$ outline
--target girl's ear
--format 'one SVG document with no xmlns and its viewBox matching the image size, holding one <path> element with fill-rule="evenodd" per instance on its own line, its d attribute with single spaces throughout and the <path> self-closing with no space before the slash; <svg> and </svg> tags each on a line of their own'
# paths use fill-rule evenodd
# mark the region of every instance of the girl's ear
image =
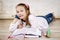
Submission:
<svg viewBox="0 0 60 40">
<path fill-rule="evenodd" d="M 15 17 L 15 18 L 20 19 L 16 14 Z"/>
</svg>

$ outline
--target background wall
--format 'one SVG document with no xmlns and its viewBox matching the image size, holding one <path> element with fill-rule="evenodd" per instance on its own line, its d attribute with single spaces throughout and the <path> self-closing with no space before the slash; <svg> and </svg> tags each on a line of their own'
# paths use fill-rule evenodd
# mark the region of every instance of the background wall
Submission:
<svg viewBox="0 0 60 40">
<path fill-rule="evenodd" d="M 16 5 L 19 3 L 25 3 L 29 5 L 30 7 L 30 9 L 31 13 L 35 15 L 35 16 L 40 15 L 45 15 L 49 13 L 50 12 L 54 12 L 54 14 L 56 18 L 60 18 L 60 0 L 0 0 L 0 19 L 9 18 L 13 18 L 16 13 L 15 10 Z"/>
</svg>

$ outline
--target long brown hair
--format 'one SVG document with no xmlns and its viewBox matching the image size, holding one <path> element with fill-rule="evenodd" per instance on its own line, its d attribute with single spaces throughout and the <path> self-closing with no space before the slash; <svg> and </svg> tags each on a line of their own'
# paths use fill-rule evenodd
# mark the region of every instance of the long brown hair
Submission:
<svg viewBox="0 0 60 40">
<path fill-rule="evenodd" d="M 25 10 L 28 11 L 27 18 L 26 25 L 27 25 L 31 26 L 30 21 L 29 23 L 28 17 L 30 14 L 30 10 L 29 5 L 27 5 L 23 3 L 19 3 L 16 7 L 17 8 L 19 6 L 24 6 Z M 24 21 L 25 20 L 21 20 L 23 24 Z"/>
</svg>

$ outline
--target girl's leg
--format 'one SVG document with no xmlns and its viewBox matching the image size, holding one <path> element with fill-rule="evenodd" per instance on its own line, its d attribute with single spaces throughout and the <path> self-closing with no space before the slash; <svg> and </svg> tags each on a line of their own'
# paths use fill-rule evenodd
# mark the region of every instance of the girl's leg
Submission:
<svg viewBox="0 0 60 40">
<path fill-rule="evenodd" d="M 53 15 L 54 14 L 50 13 L 48 14 L 45 16 L 44 16 L 48 22 L 49 25 L 53 20 Z"/>
<path fill-rule="evenodd" d="M 46 15 L 47 18 L 52 17 L 54 16 L 52 15 L 54 14 L 50 13 Z"/>
<path fill-rule="evenodd" d="M 42 17 L 46 19 L 49 25 L 53 20 L 53 15 L 54 14 L 50 13 L 45 16 L 36 16 L 38 17 Z"/>
</svg>

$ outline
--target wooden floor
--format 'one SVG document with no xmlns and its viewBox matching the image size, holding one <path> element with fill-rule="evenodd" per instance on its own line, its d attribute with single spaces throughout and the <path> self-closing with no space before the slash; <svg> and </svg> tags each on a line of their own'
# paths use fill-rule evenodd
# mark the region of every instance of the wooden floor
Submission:
<svg viewBox="0 0 60 40">
<path fill-rule="evenodd" d="M 54 21 L 49 25 L 51 29 L 52 35 L 51 33 L 51 38 L 42 37 L 40 38 L 20 38 L 20 40 L 60 40 L 60 20 L 56 20 Z M 0 20 L 0 40 L 7 40 L 7 37 L 9 33 L 8 28 L 9 28 L 9 24 L 13 21 L 11 20 Z M 15 39 L 14 38 L 14 40 L 15 40 Z"/>
</svg>

